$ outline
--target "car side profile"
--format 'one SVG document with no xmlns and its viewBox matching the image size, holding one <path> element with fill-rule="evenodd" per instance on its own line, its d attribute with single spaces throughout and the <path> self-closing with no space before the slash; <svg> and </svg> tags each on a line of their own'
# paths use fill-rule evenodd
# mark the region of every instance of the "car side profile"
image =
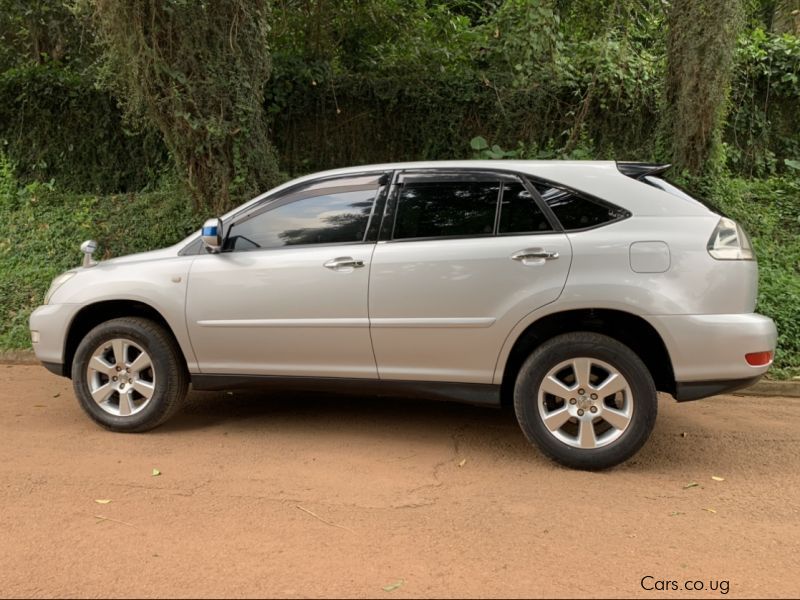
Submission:
<svg viewBox="0 0 800 600">
<path fill-rule="evenodd" d="M 657 415 L 657 390 L 685 402 L 748 386 L 764 374 L 771 364 L 777 336 L 773 321 L 756 313 L 757 264 L 748 238 L 737 224 L 661 178 L 667 166 L 607 161 L 445 161 L 363 166 L 324 172 L 296 179 L 253 199 L 169 248 L 97 262 L 91 259 L 94 243 L 84 243 L 84 265 L 58 276 L 29 320 L 35 353 L 51 372 L 71 378 L 81 406 L 96 423 L 117 432 L 140 432 L 159 426 L 178 410 L 188 388 L 214 390 L 253 387 L 332 390 L 450 399 L 485 405 L 512 404 L 523 433 L 549 457 L 569 467 L 601 470 L 635 455 L 651 433 Z"/>
</svg>

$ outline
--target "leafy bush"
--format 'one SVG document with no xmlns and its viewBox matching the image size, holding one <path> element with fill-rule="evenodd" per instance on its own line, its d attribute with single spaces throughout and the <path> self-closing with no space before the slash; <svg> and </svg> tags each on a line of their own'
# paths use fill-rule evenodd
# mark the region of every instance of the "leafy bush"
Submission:
<svg viewBox="0 0 800 600">
<path fill-rule="evenodd" d="M 731 110 L 726 138 L 728 163 L 735 172 L 745 175 L 762 177 L 786 171 L 784 157 L 797 158 L 800 154 L 800 37 L 788 34 L 779 35 L 757 28 L 740 37 L 737 49 L 737 66 L 731 93 Z"/>
<path fill-rule="evenodd" d="M 121 113 L 111 95 L 95 88 L 92 81 L 61 66 L 51 64 L 12 69 L 0 74 L 0 150 L 14 160 L 16 176 L 23 182 L 55 182 L 60 189 L 83 192 L 105 193 L 140 190 L 153 182 L 161 171 L 168 168 L 166 151 L 158 136 L 152 133 L 128 135 L 123 126 Z"/>
<path fill-rule="evenodd" d="M 29 348 L 28 317 L 32 309 L 42 303 L 44 293 L 55 275 L 80 263 L 79 243 L 88 238 L 96 239 L 100 244 L 99 256 L 105 258 L 163 247 L 177 242 L 199 225 L 199 218 L 191 211 L 188 195 L 180 189 L 169 189 L 157 192 L 104 196 L 56 192 L 51 185 L 34 183 L 20 188 L 13 180 L 9 162 L 0 155 L 0 349 Z"/>
<path fill-rule="evenodd" d="M 775 320 L 779 335 L 778 347 L 771 375 L 780 378 L 800 376 L 800 200 L 800 178 L 791 175 L 781 178 L 772 178 L 768 180 L 722 179 L 715 183 L 711 192 L 714 202 L 726 214 L 741 224 L 752 240 L 759 263 L 759 292 L 757 310 Z"/>
</svg>

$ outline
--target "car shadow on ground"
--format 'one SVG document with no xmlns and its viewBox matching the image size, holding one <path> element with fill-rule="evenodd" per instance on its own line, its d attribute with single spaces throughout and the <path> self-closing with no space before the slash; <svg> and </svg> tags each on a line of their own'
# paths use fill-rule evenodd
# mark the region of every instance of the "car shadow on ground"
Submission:
<svg viewBox="0 0 800 600">
<path fill-rule="evenodd" d="M 411 444 L 420 439 L 452 439 L 475 452 L 538 464 L 551 464 L 540 452 L 528 443 L 518 425 L 512 409 L 475 406 L 458 403 L 382 396 L 355 396 L 330 393 L 282 392 L 192 392 L 189 396 L 183 411 L 156 431 L 165 432 L 218 431 L 225 434 L 258 432 L 265 435 L 296 436 L 300 444 L 311 434 L 324 435 L 342 442 L 382 439 Z M 704 465 L 711 449 L 719 449 L 720 443 L 717 433 L 681 411 L 664 410 L 675 402 L 665 397 L 660 400 L 661 413 L 651 437 L 639 453 L 619 468 L 651 470 L 655 468 L 674 469 L 678 463 L 683 468 Z"/>
</svg>

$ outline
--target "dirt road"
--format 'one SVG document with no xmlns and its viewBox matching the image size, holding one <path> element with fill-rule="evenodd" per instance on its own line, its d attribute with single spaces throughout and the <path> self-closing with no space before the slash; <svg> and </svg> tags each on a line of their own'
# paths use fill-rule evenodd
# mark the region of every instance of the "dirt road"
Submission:
<svg viewBox="0 0 800 600">
<path fill-rule="evenodd" d="M 654 436 L 634 460 L 605 474 L 576 472 L 554 466 L 527 445 L 510 412 L 443 403 L 329 396 L 193 393 L 184 412 L 159 430 L 145 435 L 117 435 L 100 430 L 82 414 L 67 382 L 36 366 L 0 366 L 0 596 L 172 597 L 265 596 L 449 597 L 622 596 L 681 597 L 800 596 L 800 399 L 725 397 L 680 405 L 664 398 Z"/>
</svg>

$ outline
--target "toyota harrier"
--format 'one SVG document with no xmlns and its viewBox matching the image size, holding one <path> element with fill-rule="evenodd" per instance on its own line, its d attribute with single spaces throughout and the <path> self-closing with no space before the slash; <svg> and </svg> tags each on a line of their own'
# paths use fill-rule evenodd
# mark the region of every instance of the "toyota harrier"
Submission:
<svg viewBox="0 0 800 600">
<path fill-rule="evenodd" d="M 139 432 L 158 426 L 178 410 L 188 388 L 211 390 L 260 386 L 276 389 L 317 389 L 449 399 L 488 405 L 512 404 L 523 433 L 548 456 L 572 468 L 606 468 L 629 458 L 643 445 L 655 424 L 658 390 L 684 402 L 732 390 L 755 382 L 771 365 L 777 332 L 771 319 L 754 313 L 758 269 L 750 242 L 738 224 L 664 180 L 665 165 L 592 161 L 452 161 L 363 166 L 319 173 L 291 181 L 206 224 L 191 236 L 169 248 L 97 262 L 92 260 L 93 242 L 84 243 L 84 264 L 57 277 L 30 322 L 34 351 L 49 370 L 72 379 L 80 406 L 100 425 L 118 432 Z"/>
</svg>

